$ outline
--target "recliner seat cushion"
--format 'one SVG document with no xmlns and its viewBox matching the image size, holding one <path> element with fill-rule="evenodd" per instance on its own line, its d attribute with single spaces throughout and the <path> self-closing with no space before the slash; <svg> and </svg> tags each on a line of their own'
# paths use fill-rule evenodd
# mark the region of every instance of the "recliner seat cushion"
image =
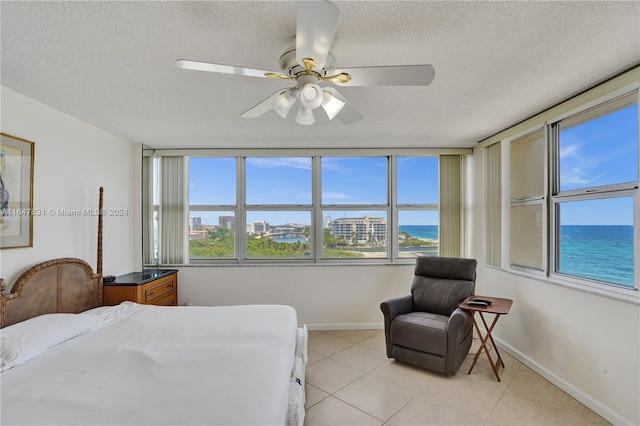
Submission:
<svg viewBox="0 0 640 426">
<path fill-rule="evenodd" d="M 391 342 L 393 345 L 397 345 L 440 356 L 445 356 L 447 348 L 447 329 L 448 317 L 441 315 L 424 312 L 413 312 L 405 314 L 399 315 L 392 321 L 390 330 Z"/>
</svg>

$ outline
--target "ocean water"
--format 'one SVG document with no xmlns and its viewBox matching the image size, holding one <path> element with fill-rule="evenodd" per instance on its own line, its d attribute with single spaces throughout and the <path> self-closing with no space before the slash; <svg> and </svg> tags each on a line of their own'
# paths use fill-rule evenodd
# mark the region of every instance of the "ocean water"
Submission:
<svg viewBox="0 0 640 426">
<path fill-rule="evenodd" d="M 633 287 L 634 265 L 633 226 L 617 225 L 562 225 L 560 231 L 560 253 L 559 272 L 571 275 L 608 282 L 628 287 Z"/>
<path fill-rule="evenodd" d="M 420 239 L 438 241 L 438 225 L 400 225 L 399 228 L 400 231 L 405 232 L 409 234 L 413 237 Z"/>
<path fill-rule="evenodd" d="M 560 259 L 558 272 L 590 279 L 607 282 L 633 288 L 634 263 L 633 226 L 617 225 L 563 225 L 560 232 Z M 438 241 L 438 225 L 405 225 L 400 226 L 400 230 L 408 233 L 415 238 Z"/>
</svg>

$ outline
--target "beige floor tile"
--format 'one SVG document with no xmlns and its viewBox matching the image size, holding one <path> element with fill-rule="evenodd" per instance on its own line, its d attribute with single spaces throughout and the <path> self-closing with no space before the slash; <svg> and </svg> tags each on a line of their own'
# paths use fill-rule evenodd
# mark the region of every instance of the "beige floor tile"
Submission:
<svg viewBox="0 0 640 426">
<path fill-rule="evenodd" d="M 325 358 L 325 356 L 313 351 L 308 349 L 307 352 L 308 359 L 307 362 L 307 366 L 308 366 L 318 361 Z"/>
<path fill-rule="evenodd" d="M 360 344 L 376 350 L 382 351 L 386 353 L 386 347 L 384 331 L 379 331 L 378 333 L 358 343 Z"/>
<path fill-rule="evenodd" d="M 308 338 L 310 339 L 314 338 L 323 334 L 325 334 L 325 331 L 319 330 L 308 330 Z"/>
<path fill-rule="evenodd" d="M 483 425 L 483 419 L 464 412 L 448 405 L 437 402 L 424 396 L 418 395 L 413 399 L 387 422 L 388 425 L 395 426 L 400 426 L 405 425 L 409 426 L 436 425 Z"/>
<path fill-rule="evenodd" d="M 364 329 L 360 330 L 340 330 L 328 331 L 327 333 L 333 336 L 341 338 L 356 343 L 362 342 L 362 341 L 377 335 L 380 330 L 372 329 Z"/>
<path fill-rule="evenodd" d="M 414 393 L 406 389 L 371 375 L 365 375 L 335 393 L 334 396 L 381 420 L 387 420 L 405 405 L 413 398 Z"/>
<path fill-rule="evenodd" d="M 433 373 L 423 369 L 399 362 L 391 359 L 389 362 L 383 364 L 370 372 L 369 374 L 388 381 L 413 392 L 417 392 L 425 388 L 429 383 L 430 377 Z"/>
<path fill-rule="evenodd" d="M 340 425 L 379 424 L 386 420 L 385 426 L 412 425 L 483 424 L 487 426 L 512 425 L 609 425 L 607 421 L 503 351 L 499 350 L 507 367 L 499 370 L 501 382 L 496 380 L 485 354 L 481 355 L 471 375 L 467 373 L 480 342 L 475 338 L 469 354 L 456 375 L 451 377 L 386 358 L 383 330 L 341 330 L 337 331 L 316 331 L 310 334 L 306 380 L 307 412 L 306 425 Z M 491 347 L 491 355 L 495 358 L 495 349 Z"/>
<path fill-rule="evenodd" d="M 503 391 L 459 377 L 460 376 L 439 378 L 434 378 L 429 385 L 418 393 L 436 402 L 440 402 L 451 406 L 467 413 L 483 419 L 487 419 L 493 411 L 503 394 Z"/>
<path fill-rule="evenodd" d="M 383 425 L 381 421 L 348 404 L 333 397 L 329 396 L 306 411 L 304 426 L 354 426 Z"/>
<path fill-rule="evenodd" d="M 514 377 L 506 391 L 508 393 L 550 406 L 561 410 L 573 417 L 579 418 L 586 424 L 588 421 L 591 410 L 557 387 L 527 367 L 523 366 Z"/>
<path fill-rule="evenodd" d="M 330 356 L 332 358 L 350 366 L 354 367 L 363 371 L 368 372 L 388 361 L 385 353 L 370 348 L 362 345 L 357 344 Z"/>
<path fill-rule="evenodd" d="M 590 426 L 604 426 L 611 425 L 611 423 L 606 420 L 596 413 L 592 411 L 591 410 L 589 414 L 588 423 L 586 423 Z"/>
<path fill-rule="evenodd" d="M 325 356 L 329 356 L 355 344 L 350 341 L 330 335 L 330 334 L 325 333 L 308 340 L 308 350 L 311 350 Z"/>
<path fill-rule="evenodd" d="M 333 393 L 365 374 L 360 370 L 354 368 L 341 363 L 330 358 L 326 358 L 307 367 L 306 372 L 306 382 L 328 393 Z"/>
<path fill-rule="evenodd" d="M 505 392 L 487 422 L 496 425 L 560 425 L 564 426 L 573 425 L 586 425 L 586 420 L 572 416 L 563 411 L 551 406 L 520 397 Z"/>
<path fill-rule="evenodd" d="M 310 384 L 306 383 L 305 388 L 305 395 L 306 399 L 305 404 L 305 409 L 307 409 L 329 396 L 329 394 L 321 390 Z"/>
<path fill-rule="evenodd" d="M 472 345 L 472 352 L 466 357 L 459 370 L 457 375 L 463 375 L 470 380 L 489 386 L 502 391 L 506 390 L 522 364 L 503 351 L 500 351 L 506 367 L 500 367 L 498 371 L 500 381 L 497 380 L 485 353 L 481 354 L 471 374 L 467 374 L 472 363 L 476 352 L 474 351 Z M 491 351 L 492 360 L 496 362 L 495 353 Z"/>
</svg>

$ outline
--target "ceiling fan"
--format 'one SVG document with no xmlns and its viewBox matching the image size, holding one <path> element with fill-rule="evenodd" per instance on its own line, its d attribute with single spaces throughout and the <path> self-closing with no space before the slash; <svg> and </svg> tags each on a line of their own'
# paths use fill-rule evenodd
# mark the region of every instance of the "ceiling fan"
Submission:
<svg viewBox="0 0 640 426">
<path fill-rule="evenodd" d="M 297 5 L 297 21 L 296 46 L 283 54 L 279 61 L 281 73 L 251 68 L 180 59 L 175 62 L 177 66 L 183 69 L 268 78 L 295 80 L 295 86 L 278 91 L 242 114 L 242 118 L 257 118 L 272 109 L 284 119 L 298 101 L 299 106 L 295 121 L 300 124 L 309 125 L 315 122 L 313 111 L 321 106 L 330 120 L 336 117 L 345 124 L 351 124 L 361 119 L 362 115 L 332 86 L 320 86 L 320 83 L 331 83 L 338 87 L 361 86 L 425 86 L 430 84 L 436 75 L 432 65 L 401 65 L 346 68 L 335 68 L 335 59 L 329 51 L 333 40 L 340 11 L 337 6 L 327 0 L 298 0 Z"/>
</svg>

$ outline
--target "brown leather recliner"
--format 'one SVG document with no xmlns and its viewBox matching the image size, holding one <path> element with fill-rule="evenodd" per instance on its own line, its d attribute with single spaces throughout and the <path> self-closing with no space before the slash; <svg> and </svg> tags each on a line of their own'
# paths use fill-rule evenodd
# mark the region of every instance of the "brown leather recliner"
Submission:
<svg viewBox="0 0 640 426">
<path fill-rule="evenodd" d="M 420 256 L 416 261 L 414 277 L 411 287 L 411 295 L 393 298 L 383 302 L 380 307 L 384 316 L 387 357 L 449 375 L 455 375 L 469 351 L 473 337 L 472 317 L 470 313 L 457 307 L 466 298 L 474 294 L 477 262 L 473 259 Z"/>
</svg>

